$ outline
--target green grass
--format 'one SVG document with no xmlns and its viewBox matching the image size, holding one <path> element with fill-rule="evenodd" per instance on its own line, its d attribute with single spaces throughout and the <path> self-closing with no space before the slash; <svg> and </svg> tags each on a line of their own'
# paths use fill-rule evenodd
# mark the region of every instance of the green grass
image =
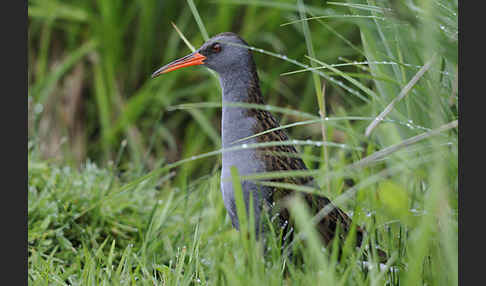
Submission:
<svg viewBox="0 0 486 286">
<path fill-rule="evenodd" d="M 89 1 L 29 0 L 29 55 L 28 277 L 30 285 L 216 285 L 458 285 L 458 188 L 457 1 L 438 0 L 422 1 L 242 1 L 231 0 L 211 1 Z M 392 257 L 386 269 L 363 267 L 360 255 L 364 250 L 347 247 L 339 263 L 333 245 L 323 250 L 312 227 L 312 217 L 298 200 L 291 202 L 299 239 L 293 246 L 302 256 L 301 264 L 280 253 L 277 229 L 268 235 L 265 256 L 251 229 L 239 232 L 233 229 L 223 205 L 219 187 L 220 152 L 220 92 L 217 79 L 203 68 L 184 69 L 150 81 L 150 75 L 157 67 L 191 51 L 169 23 L 174 22 L 190 43 L 197 48 L 206 38 L 223 31 L 237 31 L 253 48 L 267 106 L 258 106 L 272 111 L 295 141 L 311 171 L 257 174 L 245 177 L 267 185 L 272 177 L 314 175 L 322 190 L 285 185 L 302 192 L 324 192 L 368 230 L 367 242 L 380 245 Z M 237 186 L 242 178 L 233 170 L 233 183 Z M 384 119 L 376 124 L 371 122 L 385 110 Z"/>
</svg>

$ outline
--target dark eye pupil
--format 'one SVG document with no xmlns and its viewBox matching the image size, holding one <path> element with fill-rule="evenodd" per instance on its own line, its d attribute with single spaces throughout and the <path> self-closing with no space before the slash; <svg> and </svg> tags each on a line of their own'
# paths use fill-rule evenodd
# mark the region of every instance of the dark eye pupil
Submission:
<svg viewBox="0 0 486 286">
<path fill-rule="evenodd" d="M 214 44 L 212 47 L 213 51 L 218 52 L 222 49 L 221 48 L 219 44 Z"/>
</svg>

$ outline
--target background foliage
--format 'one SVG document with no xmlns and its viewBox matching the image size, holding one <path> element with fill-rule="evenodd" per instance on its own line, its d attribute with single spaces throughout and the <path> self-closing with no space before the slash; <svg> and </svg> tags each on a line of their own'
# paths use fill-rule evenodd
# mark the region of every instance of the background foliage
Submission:
<svg viewBox="0 0 486 286">
<path fill-rule="evenodd" d="M 458 43 L 457 0 L 401 1 L 358 0 L 340 1 L 167 1 L 145 0 L 126 1 L 30 0 L 28 37 L 29 77 L 29 283 L 76 284 L 80 285 L 105 283 L 182 284 L 209 283 L 245 284 L 249 281 L 268 284 L 329 282 L 342 284 L 457 285 L 457 129 L 457 47 Z M 177 71 L 151 81 L 150 74 L 160 66 L 190 52 L 170 23 L 175 24 L 196 48 L 208 37 L 227 30 L 239 33 L 250 45 L 265 50 L 254 54 L 267 105 L 286 108 L 275 112 L 283 125 L 293 123 L 301 125 L 286 129 L 293 139 L 318 141 L 323 139 L 318 110 L 330 119 L 325 122 L 327 140 L 342 145 L 323 147 L 316 143 L 299 146 L 305 161 L 321 184 L 324 192 L 350 213 L 393 258 L 394 269 L 364 271 L 354 250 L 340 265 L 313 248 L 302 249 L 308 260 L 304 266 L 293 265 L 277 252 L 265 260 L 258 254 L 257 245 L 247 242 L 234 231 L 225 213 L 219 191 L 220 156 L 208 156 L 200 160 L 190 157 L 220 149 L 220 109 L 198 103 L 220 103 L 219 81 L 206 70 L 198 67 Z M 367 127 L 390 103 L 394 105 L 383 121 L 365 137 Z M 306 212 L 296 207 L 295 213 L 305 222 Z M 363 166 L 349 166 L 366 157 Z M 291 270 L 282 275 L 284 264 Z M 196 103 L 191 106 L 176 106 L 185 103 Z M 393 103 L 401 93 L 404 98 Z"/>
</svg>

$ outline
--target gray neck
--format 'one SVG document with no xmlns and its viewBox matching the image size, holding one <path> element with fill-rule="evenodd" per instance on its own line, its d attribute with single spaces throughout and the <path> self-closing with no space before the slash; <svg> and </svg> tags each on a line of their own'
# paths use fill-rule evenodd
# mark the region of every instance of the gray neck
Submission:
<svg viewBox="0 0 486 286">
<path fill-rule="evenodd" d="M 224 152 L 222 155 L 221 189 L 225 206 L 231 218 L 234 227 L 239 228 L 239 222 L 236 214 L 236 210 L 233 186 L 231 181 L 230 167 L 235 166 L 238 170 L 240 175 L 247 175 L 265 171 L 265 164 L 254 149 L 242 149 L 237 151 Z M 223 106 L 222 111 L 222 147 L 227 148 L 244 144 L 256 143 L 256 139 L 252 138 L 247 140 L 234 143 L 236 140 L 250 136 L 255 134 L 255 127 L 258 123 L 255 117 L 249 112 L 248 108 L 238 107 Z M 258 83 L 258 78 L 255 72 L 246 72 L 249 70 L 238 70 L 240 71 L 227 72 L 220 76 L 220 82 L 222 89 L 222 101 L 230 103 L 240 102 L 245 103 L 263 103 L 260 94 Z M 261 192 L 263 189 L 250 181 L 243 181 L 242 185 L 245 204 L 248 213 L 249 206 L 250 194 L 253 193 L 253 201 L 256 233 L 259 234 L 260 214 L 264 201 L 268 201 L 269 193 L 265 191 Z"/>
<path fill-rule="evenodd" d="M 248 70 L 239 71 L 237 72 L 228 72 L 221 76 L 220 77 L 220 82 L 222 89 L 222 99 L 223 103 L 263 103 L 261 102 L 255 102 L 255 98 L 260 99 L 258 83 L 258 78 L 255 73 L 253 73 Z M 223 106 L 222 111 L 222 140 L 223 148 L 230 147 L 234 141 L 254 134 L 254 124 L 256 124 L 255 119 L 249 115 L 247 108 L 237 107 Z M 246 142 L 238 142 L 237 145 L 241 144 Z"/>
</svg>

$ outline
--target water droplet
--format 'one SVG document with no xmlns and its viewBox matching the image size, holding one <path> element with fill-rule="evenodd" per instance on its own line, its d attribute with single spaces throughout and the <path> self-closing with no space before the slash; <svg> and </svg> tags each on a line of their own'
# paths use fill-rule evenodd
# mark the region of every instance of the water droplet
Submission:
<svg viewBox="0 0 486 286">
<path fill-rule="evenodd" d="M 34 113 L 36 114 L 40 114 L 43 110 L 43 105 L 39 103 L 35 105 L 34 109 Z"/>
</svg>

